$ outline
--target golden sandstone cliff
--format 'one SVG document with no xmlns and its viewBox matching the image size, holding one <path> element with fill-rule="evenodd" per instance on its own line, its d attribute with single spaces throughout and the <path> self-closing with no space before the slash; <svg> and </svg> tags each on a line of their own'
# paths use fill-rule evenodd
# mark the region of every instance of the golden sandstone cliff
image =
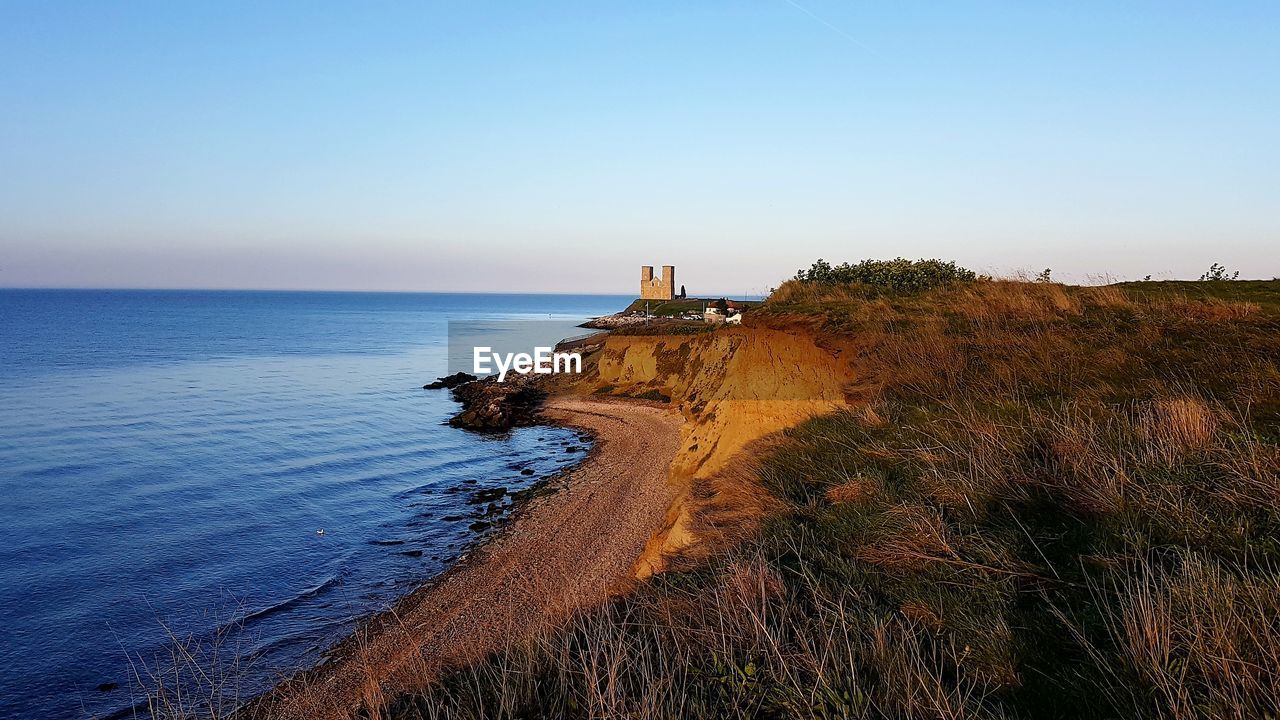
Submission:
<svg viewBox="0 0 1280 720">
<path fill-rule="evenodd" d="M 810 324 L 772 317 L 769 322 L 688 335 L 613 335 L 607 338 L 578 387 L 578 391 L 668 401 L 683 417 L 680 448 L 669 470 L 669 480 L 678 491 L 663 528 L 651 539 L 635 570 L 641 579 L 666 568 L 674 556 L 693 549 L 700 541 L 728 533 L 759 516 L 768 501 L 753 473 L 747 471 L 753 453 L 744 451 L 773 433 L 848 405 L 850 385 L 855 378 L 851 363 L 854 347 L 828 344 Z"/>
</svg>

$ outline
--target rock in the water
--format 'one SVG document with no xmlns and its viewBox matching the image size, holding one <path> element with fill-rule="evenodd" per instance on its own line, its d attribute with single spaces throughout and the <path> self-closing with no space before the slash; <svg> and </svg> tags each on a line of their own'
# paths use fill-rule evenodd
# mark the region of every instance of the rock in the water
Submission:
<svg viewBox="0 0 1280 720">
<path fill-rule="evenodd" d="M 482 504 L 500 499 L 507 494 L 507 488 L 503 487 L 481 490 L 473 494 L 468 501 L 469 504 Z"/>
<path fill-rule="evenodd" d="M 451 426 L 480 430 L 506 430 L 513 427 L 532 425 L 538 421 L 537 414 L 546 393 L 531 382 L 528 375 L 500 383 L 493 378 L 477 382 L 464 384 L 452 390 L 452 395 L 462 406 L 462 411 L 448 421 Z"/>
<path fill-rule="evenodd" d="M 451 375 L 439 378 L 434 382 L 424 385 L 422 389 L 451 389 L 469 382 L 475 381 L 479 377 L 463 372 L 458 372 Z"/>
</svg>

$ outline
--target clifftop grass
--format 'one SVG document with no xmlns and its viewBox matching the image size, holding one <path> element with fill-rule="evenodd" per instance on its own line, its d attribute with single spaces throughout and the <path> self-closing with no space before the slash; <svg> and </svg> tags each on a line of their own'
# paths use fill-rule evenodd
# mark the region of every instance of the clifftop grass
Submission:
<svg viewBox="0 0 1280 720">
<path fill-rule="evenodd" d="M 914 676 L 918 705 L 885 697 L 903 715 L 968 714 L 1028 717 L 1274 717 L 1280 692 L 1280 377 L 1280 282 L 1139 284 L 1134 287 L 1074 288 L 1048 284 L 982 282 L 919 296 L 864 301 L 837 290 L 825 298 L 800 288 L 769 303 L 771 312 L 820 312 L 833 332 L 853 332 L 866 341 L 865 378 L 855 386 L 869 401 L 864 411 L 819 419 L 790 432 L 793 442 L 766 466 L 766 483 L 788 501 L 794 513 L 771 527 L 767 542 L 793 548 L 799 536 L 808 552 L 777 556 L 780 565 L 827 579 L 836 593 L 859 588 L 862 634 L 873 639 L 878 622 L 901 628 L 940 674 Z"/>
<path fill-rule="evenodd" d="M 856 341 L 858 356 L 847 390 L 857 409 L 819 418 L 792 429 L 760 465 L 758 478 L 781 508 L 754 535 L 714 559 L 657 577 L 633 596 L 580 616 L 568 627 L 549 629 L 534 647 L 513 649 L 451 676 L 444 684 L 388 707 L 394 717 L 1166 717 L 1275 717 L 1280 708 L 1280 282 L 1143 283 L 1087 289 L 1047 283 L 963 282 L 910 294 L 867 293 L 859 285 L 784 283 L 760 311 L 765 323 L 803 314 L 819 334 Z"/>
</svg>

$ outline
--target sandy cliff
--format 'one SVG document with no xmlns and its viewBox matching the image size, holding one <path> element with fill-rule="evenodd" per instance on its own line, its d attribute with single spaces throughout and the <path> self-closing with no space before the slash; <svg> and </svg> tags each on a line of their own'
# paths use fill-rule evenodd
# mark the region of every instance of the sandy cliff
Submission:
<svg viewBox="0 0 1280 720">
<path fill-rule="evenodd" d="M 600 394 L 669 398 L 684 418 L 679 447 L 668 476 L 677 494 L 661 531 L 654 535 L 636 567 L 639 578 L 666 568 L 673 555 L 687 549 L 734 518 L 761 509 L 748 507 L 765 501 L 762 493 L 753 492 L 754 478 L 740 466 L 750 459 L 743 452 L 749 445 L 815 415 L 846 407 L 848 387 L 855 377 L 851 363 L 854 347 L 829 344 L 813 326 L 775 318 L 770 324 L 718 328 L 715 332 L 691 335 L 615 336 L 608 338 L 580 389 Z"/>
</svg>

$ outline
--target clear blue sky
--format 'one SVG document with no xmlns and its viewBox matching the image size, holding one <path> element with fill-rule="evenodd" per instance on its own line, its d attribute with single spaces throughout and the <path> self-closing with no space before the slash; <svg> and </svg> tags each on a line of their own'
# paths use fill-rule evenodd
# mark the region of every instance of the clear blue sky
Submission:
<svg viewBox="0 0 1280 720">
<path fill-rule="evenodd" d="M 1258 278 L 1280 273 L 1280 3 L 1076 2 L 686 2 L 405 3 L 60 2 L 0 1 L 0 286 L 209 287 L 630 292 L 641 264 L 675 263 L 690 292 L 760 292 L 815 259 L 939 256 L 992 272 L 1052 267 L 1058 277 L 1195 277 L 1214 260 Z"/>
</svg>

